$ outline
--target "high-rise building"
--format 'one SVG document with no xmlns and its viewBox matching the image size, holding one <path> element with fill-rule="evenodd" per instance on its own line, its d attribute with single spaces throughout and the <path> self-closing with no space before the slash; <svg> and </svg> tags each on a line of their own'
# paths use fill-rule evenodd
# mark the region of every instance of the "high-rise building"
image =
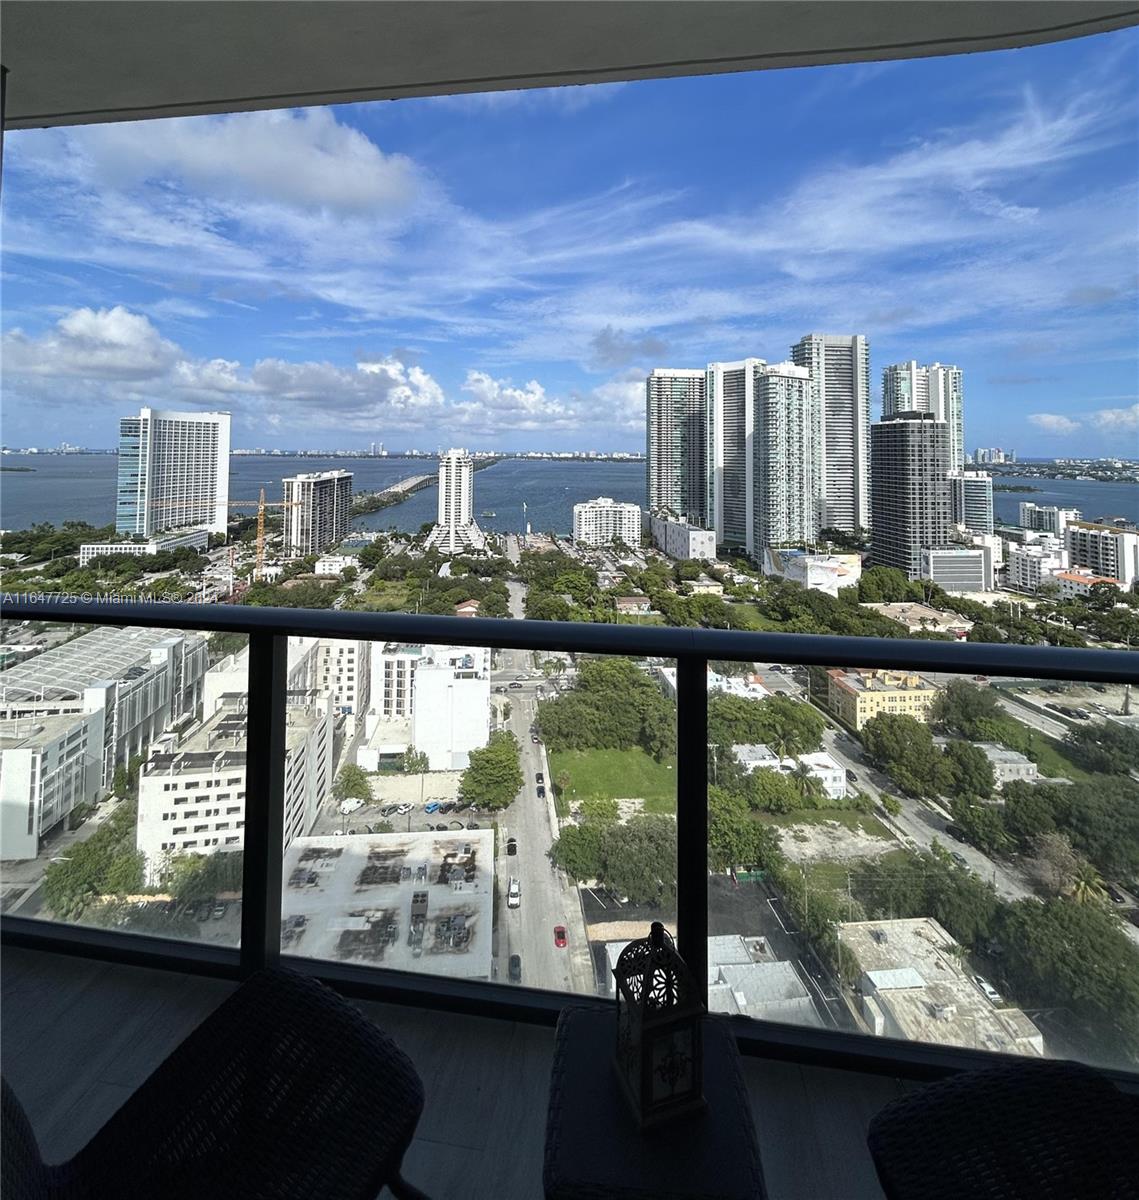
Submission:
<svg viewBox="0 0 1139 1200">
<path fill-rule="evenodd" d="M 1050 532 L 1062 538 L 1064 529 L 1069 522 L 1079 520 L 1082 515 L 1078 509 L 1055 506 L 1041 506 L 1031 502 L 1019 502 L 1019 524 L 1026 529 Z"/>
<path fill-rule="evenodd" d="M 473 520 L 473 459 L 465 449 L 450 449 L 440 457 L 439 469 L 437 523 L 429 536 L 426 544 L 428 548 L 435 548 L 446 554 L 457 554 L 467 550 L 482 550 L 485 545 L 485 535 Z"/>
<path fill-rule="evenodd" d="M 656 368 L 646 378 L 646 442 L 647 500 L 650 511 L 668 511 L 700 527 L 711 527 L 712 519 L 708 505 L 708 448 L 706 374 L 705 370 L 667 369 Z"/>
<path fill-rule="evenodd" d="M 786 362 L 769 366 L 755 359 L 750 369 L 752 394 L 747 432 L 750 445 L 748 512 L 749 521 L 747 551 L 759 560 L 767 547 L 790 546 L 816 541 L 825 507 L 825 491 L 820 455 L 822 432 L 821 411 L 808 369 Z"/>
<path fill-rule="evenodd" d="M 745 549 L 751 544 L 754 463 L 748 452 L 748 439 L 753 426 L 755 368 L 763 365 L 763 359 L 749 358 L 738 362 L 708 364 L 706 371 L 707 423 L 709 450 L 707 464 L 707 505 L 719 544 Z"/>
<path fill-rule="evenodd" d="M 809 369 L 821 410 L 824 433 L 822 464 L 826 503 L 824 526 L 850 531 L 869 527 L 871 518 L 870 487 L 870 422 L 869 347 L 867 337 L 860 335 L 847 336 L 808 334 L 790 348 L 793 364 Z"/>
<path fill-rule="evenodd" d="M 283 479 L 285 506 L 283 510 L 284 552 L 287 557 L 302 557 L 321 553 L 339 544 L 347 536 L 351 507 L 353 474 L 342 469 L 324 472 L 301 474 Z"/>
<path fill-rule="evenodd" d="M 202 527 L 213 533 L 226 534 L 228 518 L 230 433 L 230 414 L 219 412 L 199 413 L 168 411 L 142 407 L 138 416 L 121 418 L 117 488 L 116 529 L 119 533 L 147 536 L 168 530 Z"/>
<path fill-rule="evenodd" d="M 871 439 L 872 513 L 872 558 L 875 565 L 897 567 L 913 580 L 922 576 L 922 549 L 947 546 L 949 539 L 950 513 L 949 482 L 949 426 L 931 413 L 904 411 L 884 419 L 873 426 Z"/>
<path fill-rule="evenodd" d="M 993 484 L 991 475 L 986 472 L 959 469 L 950 471 L 948 475 L 950 487 L 951 519 L 954 524 L 961 525 L 977 533 L 990 534 L 994 532 L 993 499 Z"/>
<path fill-rule="evenodd" d="M 616 501 L 608 497 L 599 497 L 594 500 L 578 503 L 573 506 L 573 537 L 575 545 L 602 546 L 618 540 L 633 548 L 639 547 L 641 539 L 641 510 L 637 504 Z"/>
<path fill-rule="evenodd" d="M 1001 448 L 976 448 L 973 458 L 975 463 L 979 465 L 992 464 L 1016 463 L 1016 453 L 1013 449 L 1007 451 Z"/>
<path fill-rule="evenodd" d="M 938 420 L 945 421 L 949 428 L 951 469 L 960 470 L 964 464 L 963 417 L 963 373 L 960 368 L 937 363 L 921 366 L 915 361 L 886 367 L 883 373 L 883 417 L 906 411 L 932 412 Z"/>
</svg>

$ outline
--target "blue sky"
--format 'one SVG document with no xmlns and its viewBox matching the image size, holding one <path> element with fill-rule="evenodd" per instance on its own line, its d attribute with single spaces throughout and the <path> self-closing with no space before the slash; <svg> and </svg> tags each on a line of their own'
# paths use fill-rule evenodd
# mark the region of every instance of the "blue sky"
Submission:
<svg viewBox="0 0 1139 1200">
<path fill-rule="evenodd" d="M 1023 456 L 1139 454 L 1137 218 L 1139 211 L 1139 32 L 1132 30 L 1026 50 L 891 63 L 805 69 L 15 133 L 5 139 L 3 282 L 5 444 L 113 446 L 119 416 L 142 404 L 232 411 L 234 446 L 415 447 L 642 449 L 645 370 L 756 356 L 779 362 L 804 332 L 863 333 L 870 337 L 876 414 L 882 367 L 909 359 L 955 363 L 965 370 L 966 444 L 1014 447 Z"/>
</svg>

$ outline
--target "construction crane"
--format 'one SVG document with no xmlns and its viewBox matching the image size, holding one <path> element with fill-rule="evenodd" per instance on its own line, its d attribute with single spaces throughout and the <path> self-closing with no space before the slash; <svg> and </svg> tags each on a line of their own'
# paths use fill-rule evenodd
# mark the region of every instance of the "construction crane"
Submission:
<svg viewBox="0 0 1139 1200">
<path fill-rule="evenodd" d="M 258 501 L 229 501 L 227 506 L 231 508 L 246 507 L 257 507 L 256 544 L 256 559 L 254 575 L 254 580 L 259 582 L 263 576 L 265 541 L 265 511 L 267 507 L 282 508 L 301 507 L 303 502 L 291 501 L 267 502 L 265 498 L 265 489 L 261 487 Z"/>
</svg>

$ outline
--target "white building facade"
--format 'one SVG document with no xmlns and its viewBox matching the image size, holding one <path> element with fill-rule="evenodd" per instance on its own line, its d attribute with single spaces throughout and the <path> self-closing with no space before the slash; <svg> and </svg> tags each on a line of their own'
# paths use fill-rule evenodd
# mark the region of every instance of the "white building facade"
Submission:
<svg viewBox="0 0 1139 1200">
<path fill-rule="evenodd" d="M 948 473 L 952 522 L 978 534 L 991 535 L 994 531 L 993 494 L 993 481 L 990 473 L 958 469 Z"/>
<path fill-rule="evenodd" d="M 1049 532 L 1063 538 L 1063 531 L 1068 523 L 1080 519 L 1082 514 L 1078 509 L 1053 506 L 1041 506 L 1031 502 L 1019 502 L 1019 524 L 1026 529 Z"/>
<path fill-rule="evenodd" d="M 120 428 L 115 529 L 120 533 L 147 536 L 167 530 L 200 527 L 212 533 L 226 534 L 228 519 L 230 432 L 230 414 L 219 412 L 200 413 L 169 411 L 143 407 L 137 417 L 121 418 Z"/>
<path fill-rule="evenodd" d="M 490 683 L 489 650 L 471 647 L 425 647 L 425 653 L 415 667 L 411 719 L 411 741 L 416 750 L 427 755 L 430 770 L 465 769 L 469 764 L 470 751 L 487 745 L 490 732 Z"/>
<path fill-rule="evenodd" d="M 321 553 L 339 544 L 347 534 L 351 508 L 353 474 L 343 469 L 323 472 L 298 474 L 283 480 L 284 501 L 283 518 L 284 553 L 286 557 L 303 557 Z"/>
<path fill-rule="evenodd" d="M 958 471 L 963 468 L 965 458 L 963 432 L 963 373 L 960 368 L 935 362 L 925 367 L 911 361 L 886 367 L 883 373 L 883 417 L 909 411 L 930 412 L 939 420 L 946 422 L 949 432 L 951 470 Z"/>
<path fill-rule="evenodd" d="M 821 463 L 826 503 L 825 526 L 851 531 L 856 528 L 869 529 L 871 522 L 870 474 L 870 403 L 869 344 L 866 336 L 808 334 L 791 347 L 791 362 L 809 370 L 822 416 L 824 435 Z"/>
<path fill-rule="evenodd" d="M 317 650 L 316 679 L 319 691 L 330 693 L 335 712 L 349 717 L 349 731 L 354 730 L 357 717 L 367 711 L 370 695 L 372 642 L 341 639 L 321 639 Z"/>
<path fill-rule="evenodd" d="M 928 579 L 942 587 L 946 592 L 982 592 L 994 590 L 994 576 L 991 550 L 983 546 L 977 547 L 944 546 L 923 548 L 921 553 L 922 577 Z"/>
<path fill-rule="evenodd" d="M 1068 566 L 1067 551 L 1048 548 L 1039 544 L 1030 543 L 1023 545 L 1010 544 L 1006 556 L 1008 573 L 1007 582 L 1010 587 L 1019 591 L 1036 592 L 1044 581 L 1052 579 L 1058 572 L 1066 570 Z"/>
<path fill-rule="evenodd" d="M 714 528 L 714 519 L 708 507 L 709 463 L 706 376 L 705 370 L 656 368 L 646 378 L 646 496 L 649 511 L 668 511 L 700 527 Z"/>
<path fill-rule="evenodd" d="M 785 550 L 765 547 L 763 553 L 763 569 L 765 574 L 789 580 L 809 589 L 823 591 L 836 599 L 841 588 L 857 585 L 862 573 L 861 557 L 858 553 L 842 554 L 818 554 L 796 549 Z"/>
<path fill-rule="evenodd" d="M 1139 578 L 1139 532 L 1122 530 L 1109 525 L 1074 520 L 1068 522 L 1064 529 L 1065 546 L 1072 567 L 1083 567 L 1101 576 L 1115 579 L 1124 590 L 1130 589 Z"/>
<path fill-rule="evenodd" d="M 485 535 L 473 520 L 473 486 L 474 464 L 471 455 L 464 449 L 449 449 L 439 460 L 437 522 L 426 543 L 428 548 L 435 548 L 446 554 L 457 554 L 470 550 L 482 550 L 485 546 Z"/>
<path fill-rule="evenodd" d="M 106 555 L 154 556 L 161 552 L 189 548 L 201 551 L 207 548 L 209 541 L 209 532 L 203 528 L 185 530 L 177 530 L 151 537 L 144 541 L 136 541 L 80 544 L 79 553 L 79 567 L 86 567 L 94 558 Z"/>
<path fill-rule="evenodd" d="M 641 508 L 635 504 L 616 501 L 608 497 L 599 497 L 592 500 L 573 505 L 573 539 L 575 545 L 590 546 L 604 546 L 618 540 L 633 548 L 639 547 L 641 539 Z"/>
<path fill-rule="evenodd" d="M 716 557 L 716 536 L 714 530 L 698 528 L 679 518 L 662 513 L 651 515 L 649 519 L 650 533 L 654 546 L 673 559 L 714 561 Z"/>
</svg>

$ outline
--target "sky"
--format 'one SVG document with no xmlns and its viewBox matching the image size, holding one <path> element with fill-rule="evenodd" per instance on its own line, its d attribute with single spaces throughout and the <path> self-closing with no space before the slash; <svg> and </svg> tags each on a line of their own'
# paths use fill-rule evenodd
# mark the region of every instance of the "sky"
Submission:
<svg viewBox="0 0 1139 1200">
<path fill-rule="evenodd" d="M 1139 31 L 1134 29 L 1042 47 L 902 62 L 783 70 L 8 133 L 5 139 L 2 260 L 3 444 L 114 446 L 119 417 L 143 406 L 232 412 L 234 448 L 414 448 L 644 450 L 644 377 L 651 367 L 695 367 L 754 355 L 777 363 L 806 332 L 868 335 L 876 420 L 884 366 L 907 360 L 952 362 L 964 370 L 966 445 L 1012 447 L 1022 456 L 1139 455 Z"/>
</svg>

